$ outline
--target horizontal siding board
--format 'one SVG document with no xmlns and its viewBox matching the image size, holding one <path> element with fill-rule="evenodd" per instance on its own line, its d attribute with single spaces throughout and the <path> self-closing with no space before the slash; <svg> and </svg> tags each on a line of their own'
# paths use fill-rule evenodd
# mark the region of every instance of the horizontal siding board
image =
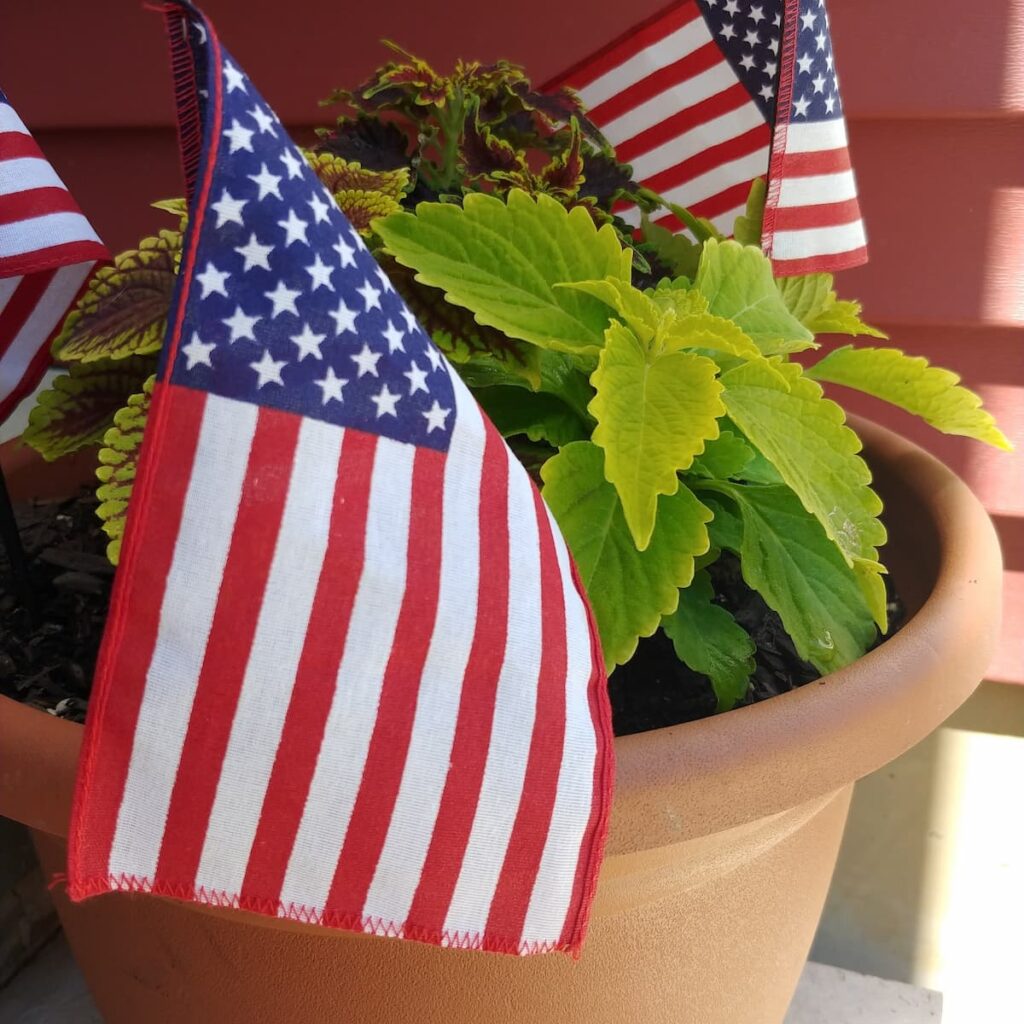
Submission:
<svg viewBox="0 0 1024 1024">
<path fill-rule="evenodd" d="M 843 289 L 864 298 L 875 318 L 902 321 L 920 319 L 960 322 L 1024 322 L 1021 281 L 1013 269 L 1022 266 L 1020 240 L 1024 235 L 1024 119 L 931 121 L 853 121 L 850 127 L 851 147 L 869 240 L 869 263 L 843 275 Z"/>
<path fill-rule="evenodd" d="M 406 2 L 342 5 L 324 0 L 294 0 L 283 18 L 271 8 L 225 0 L 207 0 L 204 6 L 233 51 L 285 120 L 307 123 L 317 118 L 316 100 L 336 86 L 361 81 L 386 55 L 378 40 L 392 37 L 444 68 L 460 56 L 487 61 L 502 57 L 525 63 L 538 82 L 557 73 L 665 6 L 665 0 L 636 0 L 629 4 L 553 4 L 538 0 L 487 6 L 475 0 L 446 0 L 443 18 L 431 4 Z M 837 58 L 848 112 L 853 117 L 935 117 L 988 115 L 1024 110 L 1024 0 L 902 0 L 829 0 Z M 158 17 L 136 4 L 98 5 L 72 0 L 49 0 L 45 3 L 7 3 L 0 46 L 5 87 L 33 127 L 147 126 L 172 123 L 170 92 L 163 74 L 166 52 Z"/>
</svg>

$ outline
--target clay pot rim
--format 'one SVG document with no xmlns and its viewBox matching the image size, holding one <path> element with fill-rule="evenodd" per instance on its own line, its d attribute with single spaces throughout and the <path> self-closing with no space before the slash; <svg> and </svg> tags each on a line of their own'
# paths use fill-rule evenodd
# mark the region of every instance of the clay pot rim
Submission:
<svg viewBox="0 0 1024 1024">
<path fill-rule="evenodd" d="M 901 475 L 900 501 L 915 504 L 940 541 L 934 584 L 926 600 L 898 634 L 848 667 L 793 692 L 715 717 L 616 739 L 616 789 L 607 854 L 625 854 L 707 835 L 777 813 L 837 790 L 887 763 L 936 728 L 973 690 L 985 672 L 996 643 L 1002 562 L 993 527 L 978 499 L 952 471 L 911 442 L 871 422 L 850 417 L 877 468 Z M 0 798 L 0 813 L 51 834 L 66 836 L 81 727 L 0 696 Z"/>
</svg>

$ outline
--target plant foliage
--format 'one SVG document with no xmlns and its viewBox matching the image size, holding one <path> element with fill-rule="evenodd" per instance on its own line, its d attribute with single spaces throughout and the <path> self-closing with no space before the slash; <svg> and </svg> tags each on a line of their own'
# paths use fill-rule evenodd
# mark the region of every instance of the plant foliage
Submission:
<svg viewBox="0 0 1024 1024">
<path fill-rule="evenodd" d="M 885 624 L 882 508 L 857 436 L 821 383 L 854 387 L 920 416 L 937 428 L 1006 448 L 1010 443 L 955 375 L 892 348 L 844 346 L 802 368 L 791 355 L 818 348 L 817 334 L 885 336 L 862 321 L 859 303 L 839 299 L 828 273 L 776 281 L 760 245 L 766 187 L 757 181 L 728 241 L 708 222 L 638 186 L 587 117 L 578 96 L 568 89 L 545 95 L 513 63 L 458 63 L 447 76 L 392 43 L 393 59 L 357 88 L 332 96 L 345 110 L 306 158 L 425 328 L 449 358 L 543 492 L 566 538 L 591 601 L 608 669 L 630 660 L 640 639 L 663 628 L 681 661 L 709 678 L 723 710 L 744 699 L 754 667 L 755 641 L 720 604 L 707 569 L 725 550 L 737 554 L 744 580 L 778 613 L 800 656 L 825 673 L 859 658 Z M 24 438 L 50 459 L 101 440 L 99 514 L 117 561 L 187 216 L 182 200 L 155 204 L 179 219 L 179 231 L 163 231 L 97 272 L 55 341 L 54 354 L 68 369 L 40 399 Z M 622 201 L 640 208 L 639 233 L 616 214 Z"/>
</svg>

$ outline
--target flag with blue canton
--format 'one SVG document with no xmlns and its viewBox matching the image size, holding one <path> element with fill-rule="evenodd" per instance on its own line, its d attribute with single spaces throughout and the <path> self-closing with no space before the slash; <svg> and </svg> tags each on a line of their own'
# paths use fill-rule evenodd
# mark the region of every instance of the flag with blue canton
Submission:
<svg viewBox="0 0 1024 1024">
<path fill-rule="evenodd" d="M 619 160 L 632 166 L 636 180 L 730 236 L 756 179 L 765 178 L 768 184 L 761 243 L 778 276 L 834 271 L 864 263 L 867 257 L 865 236 L 849 154 L 825 0 L 680 0 L 550 83 L 578 89 L 590 116 L 614 146 Z M 640 212 L 625 200 L 616 211 L 628 222 L 640 225 Z M 685 225 L 672 213 L 657 219 L 657 224 L 681 231 Z"/>
<path fill-rule="evenodd" d="M 188 3 L 167 4 L 190 217 L 90 710 L 71 835 L 69 890 L 74 899 L 114 890 L 143 891 L 363 932 L 517 954 L 581 948 L 600 861 L 611 795 L 612 751 L 605 674 L 589 611 L 563 539 L 537 490 L 256 90 L 222 47 L 210 22 Z"/>
</svg>

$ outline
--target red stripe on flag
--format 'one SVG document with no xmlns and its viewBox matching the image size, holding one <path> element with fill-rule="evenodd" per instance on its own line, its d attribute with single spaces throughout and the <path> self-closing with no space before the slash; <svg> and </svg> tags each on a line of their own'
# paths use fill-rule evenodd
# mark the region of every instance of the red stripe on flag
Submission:
<svg viewBox="0 0 1024 1024">
<path fill-rule="evenodd" d="M 263 409 L 258 416 L 234 528 L 169 806 L 156 872 L 158 885 L 192 887 L 207 833 L 208 823 L 261 608 L 287 494 L 301 418 L 292 414 Z"/>
<path fill-rule="evenodd" d="M 75 792 L 70 833 L 69 872 L 81 891 L 71 888 L 72 899 L 93 892 L 96 882 L 108 878 L 110 854 L 130 761 L 136 725 L 158 631 L 161 607 L 191 476 L 206 400 L 204 392 L 157 383 L 149 419 L 153 425 L 159 405 L 170 404 L 159 433 L 147 434 L 144 443 L 147 457 L 144 468 L 160 462 L 160 473 L 140 474 L 126 536 L 126 549 L 134 536 L 145 536 L 145 557 L 137 561 L 131 574 L 124 569 L 129 551 L 123 551 L 122 566 L 115 580 L 107 626 L 97 666 Z M 159 460 L 160 449 L 174 451 L 174 459 Z"/>
<path fill-rule="evenodd" d="M 861 219 L 860 207 L 857 199 L 851 199 L 841 202 L 795 207 L 781 207 L 776 211 L 775 231 L 830 227 L 853 223 Z"/>
<path fill-rule="evenodd" d="M 6 353 L 33 311 L 39 304 L 56 275 L 56 269 L 31 275 L 20 282 L 0 313 L 0 357 Z"/>
<path fill-rule="evenodd" d="M 800 177 L 839 173 L 851 170 L 852 166 L 848 149 L 842 148 L 810 152 L 786 153 L 781 162 L 781 173 L 785 179 Z"/>
<path fill-rule="evenodd" d="M 481 512 L 479 556 L 479 581 L 476 629 L 463 680 L 449 769 L 428 852 L 406 923 L 407 928 L 421 934 L 441 936 L 472 828 L 489 749 L 497 685 L 505 654 L 509 600 L 508 454 L 502 438 L 488 421 L 479 500 Z"/>
<path fill-rule="evenodd" d="M 590 636 L 592 671 L 588 686 L 589 707 L 597 743 L 594 770 L 591 813 L 582 843 L 569 907 L 577 913 L 568 913 L 560 939 L 560 946 L 578 954 L 586 930 L 598 880 L 597 866 L 602 858 L 609 824 L 613 793 L 615 770 L 614 737 L 604 658 L 593 612 L 588 601 L 574 562 L 572 568 L 572 581 L 585 606 Z"/>
<path fill-rule="evenodd" d="M 62 212 L 79 213 L 79 208 L 70 193 L 64 188 L 52 186 L 28 189 L 0 196 L 0 224 L 7 224 L 45 215 Z"/>
<path fill-rule="evenodd" d="M 538 491 L 534 489 L 533 496 L 539 535 L 541 575 L 541 661 L 536 693 L 536 710 L 528 760 L 518 810 L 485 928 L 484 948 L 503 950 L 518 945 L 551 823 L 564 747 L 566 714 L 567 639 L 563 587 L 549 518 Z"/>
<path fill-rule="evenodd" d="M 839 253 L 824 254 L 805 258 L 785 260 L 773 259 L 772 263 L 776 276 L 796 276 L 810 273 L 825 272 L 836 272 L 861 265 L 867 261 L 867 249 L 865 245 L 855 249 Z"/>
<path fill-rule="evenodd" d="M 694 156 L 645 180 L 643 185 L 661 193 L 690 181 L 727 163 L 751 154 L 768 145 L 770 136 L 767 124 L 762 124 L 736 137 L 703 150 Z"/>
<path fill-rule="evenodd" d="M 569 86 L 578 90 L 625 62 L 646 48 L 659 42 L 666 36 L 702 16 L 695 0 L 674 0 L 667 10 L 656 13 L 653 17 L 614 40 L 595 54 L 580 61 L 569 70 L 543 86 L 545 92 L 563 86 Z"/>
<path fill-rule="evenodd" d="M 241 891 L 241 901 L 278 900 L 318 758 L 363 566 L 367 514 L 377 437 L 349 428 L 343 435 L 328 541 L 285 719 Z"/>
<path fill-rule="evenodd" d="M 23 158 L 36 158 L 45 159 L 39 147 L 31 135 L 17 131 L 0 132 L 0 162 Z"/>
<path fill-rule="evenodd" d="M 744 86 L 738 82 L 725 90 L 682 110 L 639 134 L 616 145 L 616 155 L 619 162 L 630 163 L 638 157 L 673 142 L 685 133 L 719 116 L 726 114 L 752 102 Z"/>
<path fill-rule="evenodd" d="M 110 254 L 102 244 L 94 240 L 81 240 L 63 243 L 33 250 L 29 252 L 4 257 L 0 255 L 0 277 L 8 277 L 32 274 L 68 265 L 89 262 L 105 262 L 110 260 Z"/>
<path fill-rule="evenodd" d="M 714 41 L 710 41 L 677 61 L 659 69 L 600 104 L 590 109 L 589 115 L 596 124 L 604 125 L 672 87 L 678 85 L 718 64 L 723 63 L 722 53 Z"/>
<path fill-rule="evenodd" d="M 403 773 L 416 711 L 421 676 L 434 630 L 440 582 L 445 453 L 420 447 L 416 452 L 411 487 L 411 514 L 406 557 L 407 573 L 405 590 L 396 630 L 397 644 L 391 651 L 382 686 L 376 718 L 359 788 L 325 908 L 338 914 L 361 913 L 385 841 Z"/>
</svg>

